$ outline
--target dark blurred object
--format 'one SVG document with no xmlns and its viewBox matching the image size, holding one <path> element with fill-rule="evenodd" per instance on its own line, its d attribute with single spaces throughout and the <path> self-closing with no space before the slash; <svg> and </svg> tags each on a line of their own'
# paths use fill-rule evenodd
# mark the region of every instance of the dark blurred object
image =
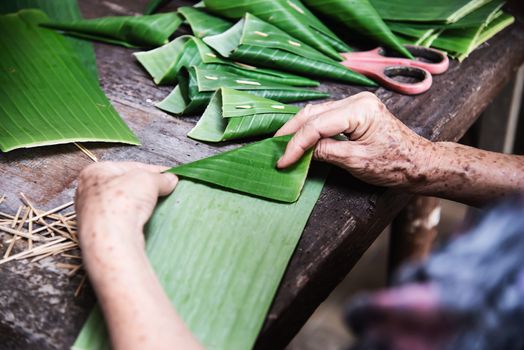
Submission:
<svg viewBox="0 0 524 350">
<path fill-rule="evenodd" d="M 520 0 L 509 0 L 505 8 L 509 10 L 510 13 L 516 17 L 521 18 L 519 19 L 524 20 L 524 1 Z"/>
<path fill-rule="evenodd" d="M 466 349 L 485 350 L 503 350 L 524 349 L 524 251 L 524 197 L 520 196 L 507 201 L 491 210 L 469 231 L 455 239 L 424 263 L 404 267 L 396 279 L 396 288 L 356 298 L 349 307 L 347 321 L 361 338 L 353 349 L 422 350 L 462 350 Z"/>
</svg>

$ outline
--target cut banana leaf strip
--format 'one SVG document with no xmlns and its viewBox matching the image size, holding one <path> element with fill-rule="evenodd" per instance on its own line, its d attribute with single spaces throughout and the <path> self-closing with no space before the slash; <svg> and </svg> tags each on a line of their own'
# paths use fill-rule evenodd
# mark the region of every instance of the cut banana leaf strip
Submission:
<svg viewBox="0 0 524 350">
<path fill-rule="evenodd" d="M 23 9 L 41 9 L 52 21 L 70 21 L 82 19 L 81 13 L 76 0 L 25 0 L 7 1 L 0 1 L 0 14 L 13 13 Z M 76 52 L 83 66 L 90 71 L 93 76 L 98 79 L 98 74 L 97 70 L 95 53 L 92 44 L 84 40 L 70 37 L 67 37 L 68 40 Z"/>
<path fill-rule="evenodd" d="M 157 104 L 158 108 L 173 114 L 188 114 L 202 112 L 210 101 L 214 92 L 223 87 L 238 90 L 246 91 L 261 97 L 273 99 L 280 102 L 295 102 L 326 98 L 330 95 L 320 91 L 304 89 L 273 83 L 268 81 L 249 79 L 242 76 L 220 70 L 203 68 L 194 66 L 187 69 L 183 67 L 178 76 L 179 83 L 175 88 L 164 100 Z"/>
<path fill-rule="evenodd" d="M 208 142 L 216 142 L 272 134 L 285 124 L 289 120 L 299 111 L 299 107 L 295 106 L 286 105 L 273 100 L 262 98 L 252 94 L 226 88 L 222 88 L 215 93 L 204 113 L 196 125 L 187 135 L 193 139 Z"/>
<path fill-rule="evenodd" d="M 375 9 L 367 0 L 352 1 L 344 0 L 304 0 L 306 5 L 313 11 L 333 20 L 338 24 L 352 31 L 354 31 L 371 39 L 378 44 L 385 46 L 394 50 L 409 58 L 413 58 L 410 52 L 402 45 L 384 22 Z"/>
<path fill-rule="evenodd" d="M 335 60 L 341 61 L 342 59 L 338 52 L 345 52 L 351 49 L 309 11 L 299 0 L 275 0 L 271 1 L 259 0 L 204 0 L 207 9 L 224 17 L 235 19 L 241 19 L 246 13 L 250 13 L 267 22 L 316 49 Z"/>
<path fill-rule="evenodd" d="M 299 200 L 291 204 L 270 201 L 182 179 L 177 186 L 174 193 L 159 205 L 146 228 L 146 248 L 148 257 L 159 280 L 177 312 L 191 331 L 206 349 L 244 350 L 253 348 L 283 275 L 322 189 L 326 174 L 326 168 L 318 168 L 319 164 L 313 164 Z M 96 308 L 92 313 L 72 348 L 76 350 L 109 350 L 109 341 L 101 312 Z"/>
<path fill-rule="evenodd" d="M 48 17 L 41 11 L 32 9 L 0 16 L 0 71 L 4 72 L 0 86 L 0 149 L 5 152 L 18 148 L 31 147 L 73 142 L 98 141 L 138 144 L 138 140 L 120 118 L 100 88 L 95 78 L 84 68 L 67 40 L 62 36 L 38 25 L 48 21 Z"/>
<path fill-rule="evenodd" d="M 204 10 L 206 9 L 200 9 L 193 7 L 181 7 L 176 11 L 184 18 L 191 29 L 194 36 L 201 38 L 222 33 L 231 27 L 233 23 L 218 17 L 211 15 Z"/>
<path fill-rule="evenodd" d="M 137 59 L 153 78 L 155 83 L 163 85 L 168 84 L 175 84 L 177 81 L 177 76 L 181 68 L 186 67 L 205 65 L 209 69 L 214 69 L 232 73 L 255 79 L 262 79 L 271 81 L 280 84 L 296 86 L 319 86 L 318 82 L 303 77 L 269 69 L 263 69 L 231 61 L 220 57 L 201 40 L 192 36 L 182 36 L 177 38 L 168 44 L 150 51 L 144 52 L 139 52 L 134 54 Z"/>
<path fill-rule="evenodd" d="M 282 170 L 276 168 L 277 161 L 283 154 L 292 135 L 287 135 L 267 139 L 230 151 L 173 168 L 168 171 L 180 176 L 241 192 L 273 200 L 291 203 L 298 200 L 307 175 L 312 156 L 311 148 L 299 161 L 290 167 Z"/>
<path fill-rule="evenodd" d="M 441 0 L 423 1 L 401 0 L 370 0 L 372 4 L 378 12 L 381 17 L 386 20 L 421 22 L 435 22 L 454 23 L 470 13 L 491 1 L 492 0 Z"/>
<path fill-rule="evenodd" d="M 68 22 L 53 22 L 44 24 L 44 26 L 65 32 L 72 35 L 79 37 L 132 48 L 135 47 L 156 47 L 168 43 L 170 37 L 178 28 L 183 21 L 176 12 L 159 14 L 142 16 L 116 16 L 92 19 L 79 20 Z"/>
<path fill-rule="evenodd" d="M 360 74 L 350 70 L 311 47 L 272 25 L 259 19 L 253 15 L 249 13 L 230 29 L 221 34 L 204 38 L 204 42 L 223 56 L 251 65 L 273 68 L 318 78 L 325 78 L 370 86 L 377 86 L 373 81 Z"/>
</svg>

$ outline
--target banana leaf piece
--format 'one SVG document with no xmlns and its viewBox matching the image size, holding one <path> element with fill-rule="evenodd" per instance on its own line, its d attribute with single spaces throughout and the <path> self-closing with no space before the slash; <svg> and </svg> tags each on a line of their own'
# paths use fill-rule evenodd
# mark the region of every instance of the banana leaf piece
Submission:
<svg viewBox="0 0 524 350">
<path fill-rule="evenodd" d="M 191 29 L 194 36 L 198 38 L 203 38 L 207 36 L 216 35 L 225 31 L 231 27 L 233 23 L 218 17 L 209 14 L 203 9 L 185 6 L 177 9 L 178 13 L 184 18 Z"/>
<path fill-rule="evenodd" d="M 2 74 L 2 82 L 0 86 L 0 149 L 5 152 L 18 148 L 31 147 L 72 142 L 94 141 L 121 142 L 135 145 L 139 143 L 137 139 L 120 118 L 100 88 L 96 79 L 84 68 L 67 40 L 62 36 L 38 25 L 48 21 L 48 17 L 40 10 L 31 9 L 0 16 L 0 70 Z"/>
<path fill-rule="evenodd" d="M 350 70 L 311 47 L 303 43 L 274 26 L 257 18 L 248 12 L 240 21 L 227 31 L 221 34 L 204 38 L 204 42 L 223 56 L 248 64 L 279 69 L 313 77 L 330 79 L 370 86 L 377 86 L 374 82 L 366 77 Z"/>
<path fill-rule="evenodd" d="M 283 153 L 292 135 L 288 135 L 266 139 L 226 152 L 190 163 L 181 165 L 167 171 L 186 178 L 219 186 L 224 188 L 273 200 L 291 203 L 298 200 L 307 175 L 312 156 L 312 149 L 308 151 L 297 163 L 286 169 L 280 170 L 276 168 L 276 163 Z"/>
<path fill-rule="evenodd" d="M 130 48 L 141 47 L 154 47 L 163 45 L 167 43 L 169 38 L 179 27 L 182 21 L 176 12 L 142 16 L 115 16 L 92 19 L 88 19 L 65 22 L 57 22 L 45 23 L 44 26 L 65 32 L 78 37 L 99 41 L 111 44 L 119 45 Z"/>
<path fill-rule="evenodd" d="M 298 0 L 275 0 L 271 1 L 259 0 L 204 0 L 207 9 L 224 17 L 235 19 L 241 19 L 246 12 L 250 13 L 267 22 L 316 49 L 333 59 L 341 62 L 342 59 L 338 52 L 347 52 L 351 49 L 341 40 L 317 18 Z"/>
<path fill-rule="evenodd" d="M 270 81 L 250 79 L 231 73 L 216 69 L 209 69 L 209 64 L 204 67 L 199 67 L 193 66 L 189 68 L 182 68 L 178 76 L 179 83 L 171 93 L 162 101 L 155 106 L 170 113 L 177 114 L 187 114 L 201 112 L 210 101 L 212 96 L 215 91 L 223 87 L 239 90 L 247 91 L 258 96 L 272 99 L 282 102 L 296 102 L 317 99 L 322 99 L 330 95 L 320 91 L 304 89 L 273 83 Z"/>
<path fill-rule="evenodd" d="M 41 9 L 52 21 L 70 21 L 82 19 L 81 13 L 76 0 L 4 0 L 0 2 L 0 14 L 13 13 L 23 9 Z M 76 38 L 68 37 L 67 39 L 75 50 L 83 66 L 88 69 L 93 76 L 98 79 L 98 74 L 97 70 L 95 53 L 92 44 L 84 40 Z"/>
<path fill-rule="evenodd" d="M 326 175 L 326 169 L 317 164 L 313 164 L 299 200 L 292 204 L 269 201 L 182 179 L 173 194 L 160 203 L 146 228 L 146 250 L 154 270 L 178 314 L 203 346 L 208 349 L 244 350 L 252 348 L 259 333 L 286 268 L 313 208 L 321 192 Z M 109 350 L 109 340 L 100 310 L 96 308 L 91 314 L 72 348 L 76 350 Z"/>
<path fill-rule="evenodd" d="M 366 0 L 351 1 L 345 0 L 304 0 L 305 4 L 315 12 L 333 20 L 338 24 L 352 31 L 355 31 L 378 43 L 394 50 L 409 58 L 414 58 L 411 54 L 398 40 L 381 18 L 373 6 Z"/>
<path fill-rule="evenodd" d="M 415 22 L 433 22 L 454 23 L 470 13 L 491 1 L 492 0 L 441 0 L 423 1 L 401 0 L 370 0 L 372 4 L 384 20 L 404 21 Z"/>
<path fill-rule="evenodd" d="M 139 52 L 134 54 L 137 59 L 153 78 L 155 83 L 163 85 L 168 84 L 173 84 L 177 82 L 177 75 L 182 67 L 190 67 L 194 65 L 200 66 L 205 65 L 205 66 L 255 79 L 260 79 L 269 80 L 276 83 L 295 86 L 319 86 L 318 82 L 302 77 L 278 71 L 267 69 L 262 69 L 232 61 L 220 57 L 201 40 L 192 36 L 182 36 L 161 47 L 145 52 Z"/>
<path fill-rule="evenodd" d="M 187 135 L 193 139 L 208 142 L 216 142 L 270 134 L 275 132 L 299 111 L 299 107 L 295 106 L 285 105 L 273 100 L 262 98 L 252 94 L 226 88 L 222 88 L 215 93 L 204 113 L 196 125 Z"/>
</svg>

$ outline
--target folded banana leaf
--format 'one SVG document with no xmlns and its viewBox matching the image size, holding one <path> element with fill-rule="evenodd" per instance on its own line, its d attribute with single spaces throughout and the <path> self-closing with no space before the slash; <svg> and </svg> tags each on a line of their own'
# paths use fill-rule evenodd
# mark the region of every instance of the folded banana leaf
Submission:
<svg viewBox="0 0 524 350">
<path fill-rule="evenodd" d="M 423 1 L 401 0 L 370 0 L 372 4 L 378 12 L 381 17 L 386 20 L 421 22 L 435 22 L 454 23 L 470 13 L 491 1 L 492 0 L 441 0 Z"/>
<path fill-rule="evenodd" d="M 183 21 L 176 12 L 159 14 L 142 16 L 114 16 L 101 18 L 78 20 L 66 22 L 57 22 L 45 23 L 44 26 L 65 32 L 72 35 L 84 38 L 122 46 L 130 48 L 139 47 L 154 47 L 163 45 L 168 43 L 170 37 L 178 28 Z"/>
<path fill-rule="evenodd" d="M 217 142 L 271 134 L 275 132 L 289 120 L 299 111 L 299 107 L 282 104 L 276 101 L 259 97 L 252 94 L 226 88 L 222 88 L 215 93 L 204 113 L 196 125 L 187 135 L 196 140 L 208 142 Z"/>
<path fill-rule="evenodd" d="M 138 140 L 120 118 L 98 85 L 97 81 L 82 65 L 76 53 L 64 37 L 38 25 L 48 22 L 48 18 L 42 11 L 32 9 L 0 16 L 0 71 L 3 72 L 0 87 L 0 149 L 5 152 L 18 148 L 87 141 L 121 142 L 131 144 L 139 144 Z"/>
<path fill-rule="evenodd" d="M 333 20 L 339 25 L 348 29 L 359 33 L 379 44 L 390 48 L 409 58 L 414 58 L 411 54 L 398 40 L 381 18 L 373 6 L 366 0 L 351 1 L 345 0 L 304 0 L 305 4 L 315 12 Z"/>
<path fill-rule="evenodd" d="M 204 42 L 223 56 L 248 64 L 279 69 L 313 77 L 330 79 L 370 86 L 377 86 L 374 82 L 366 77 L 350 70 L 315 49 L 293 37 L 276 27 L 259 19 L 248 12 L 243 18 L 227 31 L 221 34 L 204 38 Z"/>
<path fill-rule="evenodd" d="M 283 153 L 292 135 L 287 135 L 267 139 L 207 158 L 173 168 L 168 171 L 183 177 L 233 190 L 273 200 L 291 203 L 298 200 L 307 175 L 312 156 L 312 148 L 299 161 L 290 167 L 282 170 L 276 168 L 276 163 Z"/>
<path fill-rule="evenodd" d="M 23 9 L 41 9 L 52 21 L 70 21 L 82 19 L 81 13 L 76 0 L 8 0 L 4 0 L 0 2 L 0 14 L 13 13 Z M 98 79 L 98 74 L 97 70 L 95 53 L 92 44 L 84 40 L 76 38 L 68 37 L 67 39 L 76 52 L 83 66 L 88 69 L 93 76 Z"/>
<path fill-rule="evenodd" d="M 173 194 L 159 205 L 146 228 L 146 248 L 149 259 L 159 280 L 177 312 L 205 349 L 243 350 L 252 348 L 259 333 L 286 268 L 323 186 L 326 174 L 325 168 L 318 168 L 319 164 L 313 164 L 299 200 L 293 204 L 270 201 L 182 179 Z M 102 315 L 97 307 L 91 314 L 72 348 L 76 350 L 108 350 L 110 346 Z"/>
<path fill-rule="evenodd" d="M 235 19 L 241 19 L 246 13 L 250 13 L 267 22 L 316 49 L 335 60 L 341 61 L 342 59 L 338 52 L 345 52 L 350 51 L 350 48 L 319 20 L 298 0 L 275 0 L 271 1 L 259 0 L 205 0 L 204 2 L 207 9 L 224 17 Z"/>
<path fill-rule="evenodd" d="M 179 83 L 171 93 L 162 101 L 155 106 L 170 113 L 177 114 L 187 114 L 201 112 L 210 101 L 214 92 L 223 87 L 250 92 L 258 96 L 272 99 L 282 102 L 295 102 L 326 98 L 330 95 L 320 91 L 304 89 L 274 83 L 270 81 L 248 79 L 243 76 L 215 69 L 209 69 L 207 64 L 205 67 L 199 67 L 193 66 L 189 68 L 182 68 L 178 76 Z"/>
<path fill-rule="evenodd" d="M 206 45 L 202 40 L 192 36 L 182 36 L 177 38 L 168 44 L 150 51 L 144 52 L 139 52 L 134 54 L 137 59 L 153 78 L 155 83 L 163 85 L 168 84 L 175 84 L 177 81 L 176 77 L 182 67 L 201 66 L 205 65 L 208 69 L 214 69 L 244 76 L 250 78 L 268 80 L 280 84 L 296 86 L 319 86 L 318 82 L 303 77 L 269 69 L 263 69 L 228 60 L 217 56 L 215 52 Z"/>
<path fill-rule="evenodd" d="M 192 30 L 193 35 L 199 38 L 203 38 L 207 36 L 216 35 L 222 33 L 231 27 L 233 23 L 218 17 L 209 14 L 203 9 L 192 7 L 179 7 L 177 10 L 181 17 L 183 17 Z"/>
</svg>

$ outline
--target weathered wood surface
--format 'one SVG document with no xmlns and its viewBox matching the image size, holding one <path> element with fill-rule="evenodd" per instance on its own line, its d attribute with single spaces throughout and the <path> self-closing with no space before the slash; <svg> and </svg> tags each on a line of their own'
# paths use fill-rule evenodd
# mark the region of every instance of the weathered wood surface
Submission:
<svg viewBox="0 0 524 350">
<path fill-rule="evenodd" d="M 311 218 L 286 273 L 257 344 L 258 349 L 276 349 L 284 346 L 295 334 L 313 311 L 342 279 L 383 229 L 410 199 L 408 195 L 366 185 L 339 170 L 334 170 L 331 175 Z M 381 89 L 376 92 L 392 111 L 413 130 L 431 140 L 458 140 L 509 79 L 524 60 L 524 26 L 520 22 L 496 37 L 460 65 L 453 61 L 448 73 L 436 78 L 431 92 L 415 97 L 403 96 Z M 170 91 L 170 87 L 158 88 L 132 58 L 131 50 L 97 43 L 96 48 L 101 85 L 127 123 L 138 135 L 143 145 L 139 147 L 88 145 L 103 160 L 133 160 L 156 164 L 175 165 L 208 156 L 230 146 L 210 146 L 190 140 L 186 135 L 198 118 L 174 117 L 153 108 L 153 102 L 161 99 Z M 11 262 L 0 267 L 0 349 L 66 349 L 72 344 L 94 301 L 91 293 L 85 293 L 79 298 L 72 297 L 79 280 L 71 280 L 48 264 L 43 267 Z M 77 174 L 91 161 L 71 145 L 0 153 L 0 194 L 9 195 L 8 202 L 1 205 L 4 211 L 16 211 L 18 192 L 24 192 L 41 207 L 53 207 L 73 198 Z M 139 13 L 147 1 L 103 0 L 85 0 L 80 3 L 85 17 Z M 339 99 L 360 92 L 360 88 L 326 82 L 320 89 L 331 92 L 332 99 Z"/>
</svg>

